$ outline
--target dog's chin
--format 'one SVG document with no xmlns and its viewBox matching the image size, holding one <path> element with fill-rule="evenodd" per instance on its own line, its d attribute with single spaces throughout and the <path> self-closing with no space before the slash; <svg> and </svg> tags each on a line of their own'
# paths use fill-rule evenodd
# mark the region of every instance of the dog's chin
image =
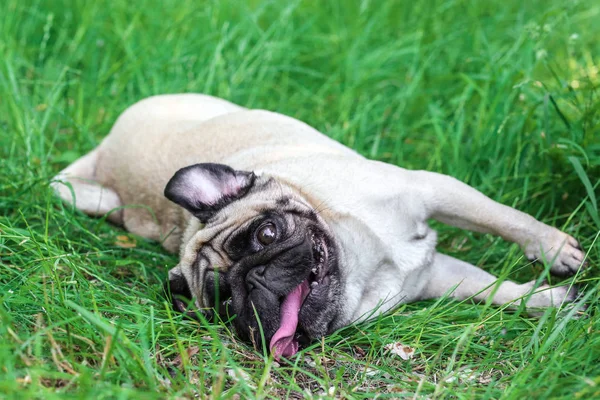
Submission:
<svg viewBox="0 0 600 400">
<path fill-rule="evenodd" d="M 332 319 L 328 308 L 336 303 L 335 295 L 337 291 L 335 288 L 337 281 L 337 270 L 333 251 L 327 243 L 327 241 L 323 235 L 314 234 L 310 237 L 313 244 L 313 254 L 315 254 L 315 265 L 306 281 L 310 290 L 306 298 L 303 303 L 299 313 L 299 336 L 306 336 L 306 340 L 317 339 L 328 333 L 328 329 L 329 321 L 324 321 Z"/>
<path fill-rule="evenodd" d="M 310 291 L 303 303 L 299 313 L 299 321 L 295 336 L 300 348 L 306 347 L 312 341 L 321 338 L 330 332 L 331 323 L 335 316 L 336 312 L 337 300 L 335 294 L 337 291 L 332 284 L 332 276 L 328 275 L 316 286 L 311 287 Z"/>
<path fill-rule="evenodd" d="M 320 338 L 329 332 L 331 324 L 337 313 L 338 304 L 339 284 L 338 273 L 334 249 L 323 233 L 313 233 L 310 238 L 312 243 L 313 265 L 307 278 L 282 299 L 280 306 L 280 325 L 270 340 L 270 349 L 277 360 L 282 356 L 289 357 L 295 354 L 298 350 L 307 345 L 313 340 Z"/>
</svg>

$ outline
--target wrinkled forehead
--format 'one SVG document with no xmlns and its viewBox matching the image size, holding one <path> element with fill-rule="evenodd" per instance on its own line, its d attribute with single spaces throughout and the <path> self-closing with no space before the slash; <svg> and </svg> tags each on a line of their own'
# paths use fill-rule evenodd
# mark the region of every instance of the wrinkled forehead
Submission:
<svg viewBox="0 0 600 400">
<path fill-rule="evenodd" d="M 306 201 L 286 187 L 270 179 L 264 182 L 260 182 L 246 195 L 241 199 L 233 202 L 222 209 L 204 226 L 196 219 L 192 220 L 183 235 L 179 267 L 181 272 L 185 277 L 191 292 L 201 303 L 197 305 L 201 307 L 207 306 L 208 302 L 203 291 L 207 271 L 217 271 L 226 272 L 231 266 L 232 262 L 225 250 L 224 245 L 232 234 L 248 227 L 258 219 L 273 213 L 285 214 L 314 214 L 314 210 Z M 294 220 L 286 218 L 290 224 Z"/>
</svg>

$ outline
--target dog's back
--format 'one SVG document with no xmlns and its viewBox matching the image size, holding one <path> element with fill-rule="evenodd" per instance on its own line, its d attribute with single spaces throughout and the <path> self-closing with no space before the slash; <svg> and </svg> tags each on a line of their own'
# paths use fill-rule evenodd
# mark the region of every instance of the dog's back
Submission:
<svg viewBox="0 0 600 400">
<path fill-rule="evenodd" d="M 177 94 L 150 97 L 133 105 L 121 114 L 108 135 L 98 147 L 59 174 L 58 179 L 71 181 L 76 197 L 77 207 L 92 215 L 103 215 L 109 212 L 111 222 L 124 225 L 127 230 L 151 239 L 161 241 L 168 250 L 177 251 L 181 233 L 189 216 L 179 207 L 165 198 L 163 192 L 165 185 L 178 169 L 197 163 L 225 163 L 239 169 L 253 170 L 255 159 L 276 161 L 285 158 L 319 154 L 359 157 L 356 153 L 322 134 L 305 123 L 277 113 L 259 110 L 249 110 L 224 100 L 201 94 Z M 66 201 L 73 203 L 71 190 L 61 184 L 54 184 L 58 194 Z"/>
</svg>

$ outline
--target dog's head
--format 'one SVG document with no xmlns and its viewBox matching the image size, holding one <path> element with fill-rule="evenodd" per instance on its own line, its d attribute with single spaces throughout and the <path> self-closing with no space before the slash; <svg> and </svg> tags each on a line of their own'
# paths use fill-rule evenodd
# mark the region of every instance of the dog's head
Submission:
<svg viewBox="0 0 600 400">
<path fill-rule="evenodd" d="M 339 312 L 341 287 L 336 243 L 328 227 L 313 207 L 291 188 L 273 178 L 257 176 L 252 172 L 237 171 L 227 166 L 218 164 L 197 164 L 179 170 L 165 187 L 165 197 L 185 208 L 197 218 L 197 222 L 190 225 L 184 235 L 180 263 L 169 274 L 169 287 L 174 307 L 185 313 L 187 300 L 194 299 L 196 307 L 204 310 L 213 309 L 226 317 L 235 315 L 233 322 L 237 332 L 243 339 L 261 345 L 261 328 L 265 340 L 276 357 L 294 355 L 300 344 L 327 334 Z"/>
</svg>

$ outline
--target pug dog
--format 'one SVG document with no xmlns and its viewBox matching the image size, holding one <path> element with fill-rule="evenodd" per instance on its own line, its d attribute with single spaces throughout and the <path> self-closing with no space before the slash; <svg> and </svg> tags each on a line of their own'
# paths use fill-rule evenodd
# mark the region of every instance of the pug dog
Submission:
<svg viewBox="0 0 600 400">
<path fill-rule="evenodd" d="M 178 94 L 150 97 L 131 106 L 117 120 L 108 136 L 96 148 L 63 170 L 51 183 L 58 196 L 90 216 L 101 216 L 135 234 L 158 241 L 170 252 L 179 252 L 180 262 L 169 273 L 169 286 L 175 308 L 183 313 L 213 310 L 235 314 L 233 322 L 240 337 L 259 344 L 261 332 L 275 359 L 293 356 L 305 342 L 322 337 L 346 325 L 382 313 L 402 303 L 447 296 L 457 299 L 491 300 L 496 305 L 525 303 L 528 309 L 559 306 L 574 301 L 576 293 L 567 286 L 554 287 L 501 280 L 478 267 L 436 251 L 436 232 L 427 225 L 430 219 L 477 232 L 490 233 L 520 245 L 528 259 L 546 261 L 554 275 L 570 276 L 584 265 L 585 255 L 576 239 L 528 215 L 494 201 L 473 188 L 449 176 L 423 171 L 410 171 L 385 163 L 369 160 L 294 118 L 264 110 L 249 110 L 221 99 L 199 94 Z"/>
</svg>

